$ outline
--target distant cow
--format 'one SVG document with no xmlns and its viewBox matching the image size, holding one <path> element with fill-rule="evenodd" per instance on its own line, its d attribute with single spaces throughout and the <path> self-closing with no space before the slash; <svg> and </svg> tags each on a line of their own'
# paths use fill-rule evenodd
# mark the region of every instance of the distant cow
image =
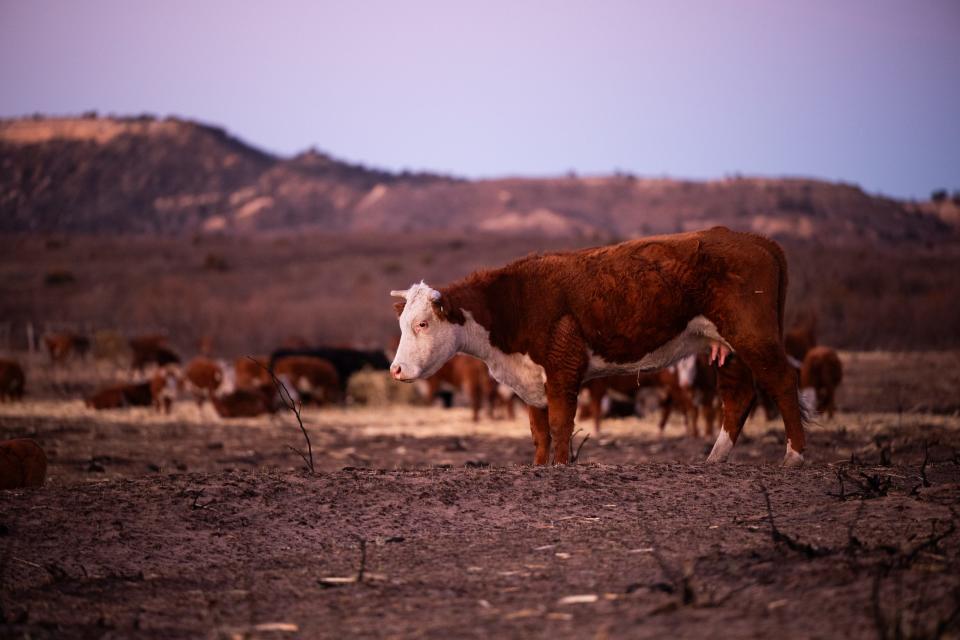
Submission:
<svg viewBox="0 0 960 640">
<path fill-rule="evenodd" d="M 314 402 L 318 404 L 339 402 L 342 398 L 341 381 L 337 371 L 333 364 L 327 360 L 322 358 L 305 356 L 288 356 L 277 359 L 273 369 L 274 373 L 279 379 L 287 381 L 293 388 L 288 390 L 299 394 L 302 399 L 308 402 Z"/>
<path fill-rule="evenodd" d="M 390 293 L 403 299 L 397 305 L 402 338 L 391 371 L 396 380 L 409 381 L 429 377 L 458 351 L 483 359 L 496 379 L 512 387 L 530 407 L 531 430 L 536 445 L 535 464 L 547 463 L 552 445 L 554 463 L 567 464 L 579 389 L 585 380 L 665 368 L 690 354 L 709 349 L 719 365 L 724 425 L 707 461 L 726 460 L 755 400 L 754 380 L 777 400 L 788 436 L 784 465 L 802 465 L 805 439 L 795 371 L 788 364 L 782 342 L 787 279 L 786 258 L 780 246 L 767 238 L 717 227 L 707 231 L 639 239 L 605 247 L 530 256 L 498 269 L 481 271 L 439 290 L 422 283 Z"/>
<path fill-rule="evenodd" d="M 47 458 L 41 447 L 34 441 L 30 439 L 14 439 L 0 441 L 0 489 L 14 489 L 43 486 L 46 478 L 47 464 Z"/>
<path fill-rule="evenodd" d="M 183 387 L 183 381 L 175 367 L 171 365 L 158 368 L 150 380 L 150 384 L 152 400 L 153 405 L 157 412 L 170 413 L 174 399 L 177 397 L 178 393 Z"/>
<path fill-rule="evenodd" d="M 84 359 L 85 359 L 91 345 L 89 338 L 72 332 L 65 332 L 46 335 L 43 339 L 52 363 L 55 364 L 63 364 L 73 353 Z"/>
<path fill-rule="evenodd" d="M 464 393 L 471 405 L 474 422 L 478 422 L 480 411 L 486 399 L 488 407 L 488 417 L 493 418 L 493 404 L 496 400 L 497 384 L 490 376 L 486 366 L 481 360 L 467 355 L 457 355 L 447 362 L 432 376 L 427 380 L 429 398 L 433 399 L 444 384 L 448 385 Z"/>
<path fill-rule="evenodd" d="M 219 388 L 224 378 L 223 370 L 215 361 L 203 356 L 199 356 L 190 361 L 184 372 L 184 378 L 198 405 L 202 406 L 206 399 L 212 397 Z"/>
<path fill-rule="evenodd" d="M 716 367 L 710 363 L 708 354 L 701 353 L 696 355 L 694 374 L 690 389 L 693 406 L 691 420 L 691 425 L 694 437 L 698 437 L 698 430 L 697 423 L 700 414 L 704 415 L 705 435 L 711 436 L 714 431 L 719 401 L 718 388 L 718 372 Z"/>
<path fill-rule="evenodd" d="M 181 359 L 166 343 L 166 337 L 162 336 L 152 335 L 133 338 L 129 341 L 132 352 L 131 369 L 142 371 L 146 365 L 152 363 L 161 366 L 181 363 Z"/>
<path fill-rule="evenodd" d="M 239 388 L 230 393 L 213 396 L 212 403 L 219 416 L 226 418 L 253 417 L 272 412 L 276 409 L 273 399 L 275 391 L 272 387 L 265 385 L 257 388 Z"/>
<path fill-rule="evenodd" d="M 331 347 L 321 347 L 306 349 L 281 349 L 272 353 L 270 359 L 271 369 L 275 368 L 276 363 L 283 358 L 295 356 L 321 358 L 330 362 L 336 370 L 339 380 L 341 394 L 345 395 L 347 382 L 353 374 L 366 368 L 377 370 L 389 370 L 390 364 L 383 352 L 376 350 L 359 350 L 347 348 Z"/>
<path fill-rule="evenodd" d="M 655 389 L 658 394 L 658 401 L 661 411 L 661 416 L 658 426 L 662 437 L 667 422 L 673 409 L 678 409 L 685 418 L 689 416 L 692 406 L 689 393 L 681 387 L 675 371 L 662 370 L 660 371 L 598 378 L 585 382 L 583 388 L 587 390 L 589 398 L 589 414 L 593 417 L 595 434 L 599 435 L 603 410 L 602 406 L 604 397 L 611 393 L 625 397 L 631 405 L 635 404 L 637 392 L 641 389 Z"/>
<path fill-rule="evenodd" d="M 18 362 L 12 360 L 0 359 L 0 402 L 4 402 L 22 399 L 25 388 L 25 377 L 23 369 Z"/>
<path fill-rule="evenodd" d="M 234 365 L 236 386 L 239 388 L 252 389 L 271 382 L 271 378 L 269 370 L 269 356 L 256 356 L 250 357 L 244 356 L 236 359 Z"/>
<path fill-rule="evenodd" d="M 151 381 L 141 383 L 112 385 L 99 389 L 84 400 L 87 407 L 99 410 L 137 406 L 151 406 L 152 400 Z"/>
<path fill-rule="evenodd" d="M 823 346 L 818 346 L 809 350 L 802 364 L 800 379 L 800 390 L 813 389 L 816 397 L 816 408 L 818 412 L 827 414 L 828 418 L 832 418 L 836 409 L 835 402 L 835 393 L 843 378 L 843 371 L 842 364 L 837 354 L 833 349 Z"/>
<path fill-rule="evenodd" d="M 784 347 L 792 365 L 799 370 L 808 351 L 817 345 L 817 321 L 815 316 L 812 316 L 805 321 L 797 323 L 788 330 L 784 336 Z"/>
</svg>

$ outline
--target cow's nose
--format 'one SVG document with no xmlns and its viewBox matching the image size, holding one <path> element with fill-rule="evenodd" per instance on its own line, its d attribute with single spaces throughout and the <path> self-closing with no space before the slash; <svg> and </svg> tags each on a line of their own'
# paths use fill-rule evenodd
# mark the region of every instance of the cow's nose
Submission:
<svg viewBox="0 0 960 640">
<path fill-rule="evenodd" d="M 391 368 L 391 374 L 394 379 L 400 379 L 401 375 L 402 368 L 400 364 L 394 364 Z"/>
</svg>

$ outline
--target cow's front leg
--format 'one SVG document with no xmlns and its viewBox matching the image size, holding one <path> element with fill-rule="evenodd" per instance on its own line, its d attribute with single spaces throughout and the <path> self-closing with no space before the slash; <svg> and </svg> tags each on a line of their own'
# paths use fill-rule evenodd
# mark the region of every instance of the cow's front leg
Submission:
<svg viewBox="0 0 960 640">
<path fill-rule="evenodd" d="M 548 389 L 548 416 L 550 433 L 554 446 L 553 464 L 569 464 L 570 450 L 570 441 L 572 436 L 577 406 L 577 394 L 575 390 L 565 389 L 551 393 Z"/>
<path fill-rule="evenodd" d="M 561 318 L 552 329 L 546 369 L 547 376 L 546 387 L 549 426 L 554 448 L 553 464 L 568 464 L 570 455 L 570 440 L 572 436 L 579 392 L 588 363 L 587 346 L 573 317 L 568 315 Z"/>
<path fill-rule="evenodd" d="M 543 465 L 547 463 L 549 456 L 551 440 L 551 436 L 547 409 L 529 406 L 528 409 L 531 433 L 533 438 L 536 449 L 534 459 L 534 465 Z"/>
</svg>

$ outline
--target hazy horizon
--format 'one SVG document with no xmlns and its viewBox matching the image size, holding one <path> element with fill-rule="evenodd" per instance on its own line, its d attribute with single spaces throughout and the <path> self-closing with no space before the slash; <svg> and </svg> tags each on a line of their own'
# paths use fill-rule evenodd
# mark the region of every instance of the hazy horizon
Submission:
<svg viewBox="0 0 960 640">
<path fill-rule="evenodd" d="M 102 115 L 172 115 L 222 127 L 249 144 L 281 156 L 315 147 L 343 160 L 391 170 L 429 171 L 471 178 L 607 174 L 620 171 L 651 177 L 714 179 L 730 175 L 813 178 L 858 184 L 869 192 L 905 198 L 927 198 L 933 189 L 960 190 L 960 165 L 953 153 L 960 145 L 960 7 L 954 2 L 811 2 L 796 6 L 757 2 L 659 4 L 626 2 L 508 3 L 456 6 L 430 1 L 401 6 L 382 1 L 351 4 L 178 2 L 157 6 L 105 1 L 77 4 L 51 0 L 25 4 L 0 1 L 0 117 L 77 114 L 94 109 Z"/>
</svg>

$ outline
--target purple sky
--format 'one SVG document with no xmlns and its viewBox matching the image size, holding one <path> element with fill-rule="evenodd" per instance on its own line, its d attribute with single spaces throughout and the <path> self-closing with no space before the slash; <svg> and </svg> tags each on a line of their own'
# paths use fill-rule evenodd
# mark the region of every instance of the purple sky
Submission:
<svg viewBox="0 0 960 640">
<path fill-rule="evenodd" d="M 957 0 L 741 1 L 642 2 L 637 0 L 525 1 L 246 2 L 213 0 L 164 2 L 0 0 L 0 117 L 43 112 L 65 115 L 95 109 L 103 113 L 177 115 L 218 124 L 254 145 L 286 155 L 314 146 L 343 158 L 392 169 L 426 169 L 473 177 L 513 174 L 608 173 L 618 168 L 644 175 L 709 178 L 731 173 L 810 176 L 860 183 L 866 190 L 904 197 L 927 197 L 934 188 L 960 189 L 960 4 Z"/>
</svg>

